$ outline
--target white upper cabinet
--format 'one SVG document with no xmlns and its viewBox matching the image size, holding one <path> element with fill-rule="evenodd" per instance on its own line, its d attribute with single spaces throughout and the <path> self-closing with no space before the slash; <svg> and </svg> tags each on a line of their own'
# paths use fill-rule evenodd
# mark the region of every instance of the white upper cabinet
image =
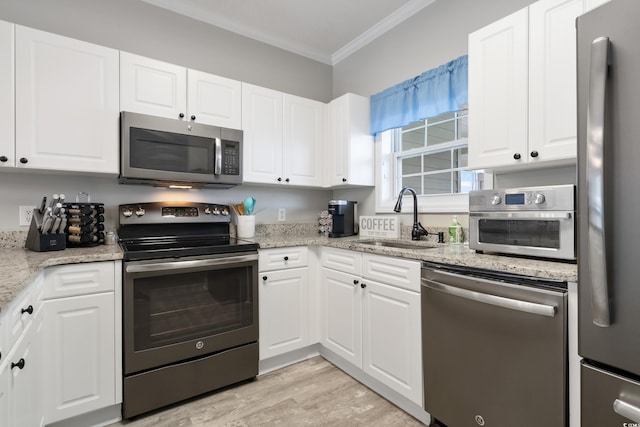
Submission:
<svg viewBox="0 0 640 427">
<path fill-rule="evenodd" d="M 184 67 L 120 51 L 120 107 L 122 111 L 128 111 L 170 118 L 178 119 L 180 114 L 186 116 L 186 88 L 187 82 L 186 75 L 187 71 Z"/>
<path fill-rule="evenodd" d="M 284 111 L 283 118 L 283 176 L 294 185 L 318 187 L 322 187 L 324 157 L 322 147 L 324 140 L 326 104 L 320 102 L 284 93 L 283 100 Z"/>
<path fill-rule="evenodd" d="M 15 166 L 15 115 L 14 104 L 15 100 L 14 91 L 14 25 L 8 22 L 0 21 L 0 167 Z"/>
<path fill-rule="evenodd" d="M 183 119 L 211 125 L 237 129 L 241 129 L 241 82 L 145 57 L 125 52 L 120 52 L 120 110 L 176 119 Z"/>
<path fill-rule="evenodd" d="M 241 82 L 195 70 L 188 69 L 187 74 L 187 110 L 190 118 L 195 115 L 198 122 L 234 129 L 242 129 L 241 118 Z"/>
<path fill-rule="evenodd" d="M 519 160 L 513 158 L 518 153 L 522 154 L 527 138 L 528 21 L 528 9 L 523 9 L 473 33 L 469 37 L 469 168 L 493 167 L 513 164 Z"/>
<path fill-rule="evenodd" d="M 575 19 L 584 12 L 584 0 L 542 0 L 469 35 L 469 167 L 475 169 L 512 167 L 526 165 L 568 163 L 576 160 L 576 114 Z"/>
<path fill-rule="evenodd" d="M 528 158 L 530 163 L 561 159 L 575 159 L 577 143 L 576 38 L 575 19 L 583 13 L 583 0 L 541 0 L 529 6 L 529 74 L 529 135 Z"/>
<path fill-rule="evenodd" d="M 108 48 L 16 25 L 15 38 L 15 93 L 16 119 L 15 166 L 23 168 L 111 173 L 118 173 L 119 134 L 118 71 L 118 51 Z"/>
<path fill-rule="evenodd" d="M 283 181 L 282 173 L 283 101 L 282 93 L 277 91 L 244 83 L 242 87 L 242 119 L 244 127 L 243 182 L 265 183 L 274 184 Z"/>
<path fill-rule="evenodd" d="M 326 164 L 326 185 L 330 187 L 341 186 L 373 186 L 375 182 L 374 173 L 374 141 L 370 133 L 370 102 L 369 98 L 353 94 L 346 94 L 328 103 L 328 156 Z"/>
<path fill-rule="evenodd" d="M 611 1 L 612 0 L 585 0 L 585 12 L 587 12 L 596 8 L 602 5 Z"/>
<path fill-rule="evenodd" d="M 249 183 L 276 184 L 310 187 L 318 187 L 322 186 L 323 162 L 322 144 L 324 134 L 326 105 L 320 102 L 291 95 L 265 88 L 248 84 L 242 84 L 242 117 L 244 129 L 244 160 L 243 181 Z"/>
</svg>

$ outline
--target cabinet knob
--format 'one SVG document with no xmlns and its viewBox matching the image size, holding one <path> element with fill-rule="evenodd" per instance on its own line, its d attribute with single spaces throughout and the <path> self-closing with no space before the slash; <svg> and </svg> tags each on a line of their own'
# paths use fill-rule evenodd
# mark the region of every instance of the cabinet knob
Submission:
<svg viewBox="0 0 640 427">
<path fill-rule="evenodd" d="M 356 285 L 360 282 L 356 279 L 354 279 L 353 282 L 354 285 Z"/>
<path fill-rule="evenodd" d="M 31 313 L 32 315 L 34 310 L 32 305 L 30 305 L 25 309 L 21 309 L 21 314 L 24 314 L 25 312 L 31 315 Z"/>
<path fill-rule="evenodd" d="M 288 261 L 289 259 L 288 255 L 287 257 L 286 255 L 284 258 L 285 261 Z"/>
<path fill-rule="evenodd" d="M 278 182 L 281 182 L 282 180 L 281 176 L 280 178 L 279 176 L 277 179 Z"/>
<path fill-rule="evenodd" d="M 267 281 L 268 277 L 266 276 L 264 276 L 262 277 L 263 281 Z"/>
<path fill-rule="evenodd" d="M 361 285 L 360 285 L 362 289 L 366 288 L 366 284 L 365 283 L 361 283 Z"/>
<path fill-rule="evenodd" d="M 196 116 L 195 115 L 191 115 L 191 120 L 194 121 L 196 120 Z"/>
<path fill-rule="evenodd" d="M 28 159 L 23 157 L 19 159 L 20 163 L 24 164 L 28 163 Z"/>
<path fill-rule="evenodd" d="M 8 157 L 7 157 L 3 155 L 4 156 L 0 156 L 0 162 L 6 162 L 8 161 Z"/>
<path fill-rule="evenodd" d="M 184 118 L 185 114 L 184 116 L 184 113 L 179 113 L 179 118 L 182 118 L 180 119 Z"/>
<path fill-rule="evenodd" d="M 521 159 L 521 157 L 520 153 L 515 153 L 513 157 L 513 158 L 517 160 Z"/>
<path fill-rule="evenodd" d="M 18 367 L 21 371 L 25 366 L 25 362 L 24 358 L 22 358 L 16 363 L 11 363 L 11 369 L 13 369 L 16 367 Z"/>
<path fill-rule="evenodd" d="M 530 153 L 531 157 L 535 158 L 538 157 L 539 153 L 537 151 L 533 151 Z"/>
<path fill-rule="evenodd" d="M 346 178 L 342 178 L 342 182 L 347 182 L 347 179 Z"/>
<path fill-rule="evenodd" d="M 291 181 L 289 180 L 291 179 L 287 178 L 286 177 L 285 182 L 289 183 Z"/>
</svg>

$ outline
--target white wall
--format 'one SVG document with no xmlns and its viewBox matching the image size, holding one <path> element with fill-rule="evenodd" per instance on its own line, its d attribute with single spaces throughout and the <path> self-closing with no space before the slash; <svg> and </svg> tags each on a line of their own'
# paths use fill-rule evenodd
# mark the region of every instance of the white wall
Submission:
<svg viewBox="0 0 640 427">
<path fill-rule="evenodd" d="M 530 4 L 533 0 L 438 0 L 431 5 L 336 65 L 333 71 L 333 95 L 336 97 L 348 92 L 369 96 L 467 53 L 467 38 L 468 34 Z"/>
<path fill-rule="evenodd" d="M 336 65 L 333 71 L 333 97 L 339 96 L 346 92 L 351 92 L 366 96 L 370 96 L 407 79 L 468 53 L 468 34 L 491 23 L 532 3 L 535 0 L 439 0 Z M 451 218 L 450 214 L 442 215 L 421 215 L 420 220 L 424 226 L 439 227 L 449 225 Z M 373 189 L 369 189 L 366 194 L 341 191 L 342 198 L 353 199 L 358 196 L 368 200 L 374 200 Z M 411 223 L 411 214 L 402 214 L 403 224 Z M 462 224 L 466 227 L 468 223 L 467 215 L 459 215 Z M 370 211 L 360 210 L 364 214 L 374 214 L 373 206 Z"/>
<path fill-rule="evenodd" d="M 331 191 L 288 188 L 279 189 L 263 186 L 242 185 L 226 190 L 209 189 L 189 190 L 176 190 L 136 185 L 121 185 L 117 183 L 117 178 L 0 172 L 0 230 L 27 230 L 28 227 L 19 227 L 19 206 L 37 206 L 45 195 L 50 200 L 52 194 L 64 193 L 67 200 L 74 201 L 77 193 L 84 192 L 90 193 L 92 202 L 105 203 L 105 220 L 107 228 L 115 228 L 117 224 L 117 208 L 119 204 L 168 200 L 179 201 L 194 201 L 227 204 L 242 202 L 247 195 L 256 198 L 256 222 L 260 224 L 277 223 L 277 208 L 286 208 L 287 222 L 317 223 L 318 213 L 327 208 L 327 203 L 332 197 Z"/>
<path fill-rule="evenodd" d="M 146 56 L 250 83 L 325 102 L 331 101 L 332 83 L 332 70 L 330 66 L 285 51 L 167 11 L 136 0 L 20 0 L 0 2 L 0 19 L 7 21 Z M 43 196 L 61 192 L 70 197 L 81 191 L 90 192 L 94 201 L 105 203 L 107 211 L 106 220 L 109 227 L 115 226 L 117 205 L 123 203 L 163 200 L 179 200 L 224 203 L 241 202 L 248 194 L 257 198 L 257 209 L 267 208 L 257 215 L 257 223 L 277 223 L 277 208 L 287 208 L 287 221 L 316 223 L 318 212 L 325 209 L 332 196 L 331 191 L 286 189 L 243 185 L 229 190 L 164 190 L 151 187 L 118 185 L 116 177 L 93 177 L 66 175 L 47 175 L 2 171 L 0 177 L 0 230 L 27 229 L 18 225 L 19 205 L 37 205 Z"/>
<path fill-rule="evenodd" d="M 137 0 L 2 0 L 0 4 L 0 19 L 7 21 L 146 56 L 238 80 L 325 102 L 331 101 L 332 81 L 332 67 L 321 63 L 171 12 Z"/>
</svg>

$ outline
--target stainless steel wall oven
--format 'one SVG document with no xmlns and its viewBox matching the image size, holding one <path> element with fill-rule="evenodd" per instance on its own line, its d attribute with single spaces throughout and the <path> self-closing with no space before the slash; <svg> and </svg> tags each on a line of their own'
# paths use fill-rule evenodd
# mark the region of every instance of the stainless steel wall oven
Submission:
<svg viewBox="0 0 640 427">
<path fill-rule="evenodd" d="M 128 418 L 203 393 L 257 376 L 258 365 L 257 244 L 230 238 L 228 206 L 212 204 L 163 202 L 121 205 L 119 234 L 125 257 L 123 268 L 124 386 L 123 418 Z"/>
</svg>

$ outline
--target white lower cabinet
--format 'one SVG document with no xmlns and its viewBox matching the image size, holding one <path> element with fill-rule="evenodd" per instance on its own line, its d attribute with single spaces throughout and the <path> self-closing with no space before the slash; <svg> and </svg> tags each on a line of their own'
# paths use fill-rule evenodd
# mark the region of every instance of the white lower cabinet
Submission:
<svg viewBox="0 0 640 427">
<path fill-rule="evenodd" d="M 322 248 L 321 287 L 322 291 L 321 332 L 321 344 L 328 349 L 403 396 L 422 406 L 422 376 L 420 300 L 419 286 L 420 262 L 331 248 Z M 363 267 L 358 271 L 354 271 L 353 265 Z M 342 265 L 346 271 L 340 271 Z"/>
<path fill-rule="evenodd" d="M 362 317 L 363 371 L 416 403 L 422 404 L 422 371 L 420 325 L 420 294 L 418 293 L 365 279 L 365 287 Z"/>
<path fill-rule="evenodd" d="M 306 247 L 293 247 L 261 250 L 259 261 L 259 301 L 260 331 L 259 344 L 261 360 L 306 347 L 310 344 L 309 272 Z"/>
<path fill-rule="evenodd" d="M 0 420 L 4 417 L 8 418 L 7 423 L 1 425 L 14 426 L 44 426 L 42 406 L 42 397 L 40 383 L 42 375 L 41 367 L 42 349 L 40 344 L 42 333 L 42 316 L 36 313 L 10 352 L 5 362 L 0 365 L 0 377 L 6 388 L 3 393 L 1 385 L 0 388 L 0 405 L 5 415 L 0 414 Z"/>
<path fill-rule="evenodd" d="M 45 423 L 49 424 L 118 404 L 121 400 L 118 389 L 121 382 L 120 346 L 121 336 L 120 318 L 118 306 L 120 302 L 120 263 L 110 262 L 97 262 L 53 267 L 45 269 L 44 311 L 45 321 L 44 325 L 43 348 L 46 355 L 43 361 L 45 375 L 43 379 Z"/>
</svg>

